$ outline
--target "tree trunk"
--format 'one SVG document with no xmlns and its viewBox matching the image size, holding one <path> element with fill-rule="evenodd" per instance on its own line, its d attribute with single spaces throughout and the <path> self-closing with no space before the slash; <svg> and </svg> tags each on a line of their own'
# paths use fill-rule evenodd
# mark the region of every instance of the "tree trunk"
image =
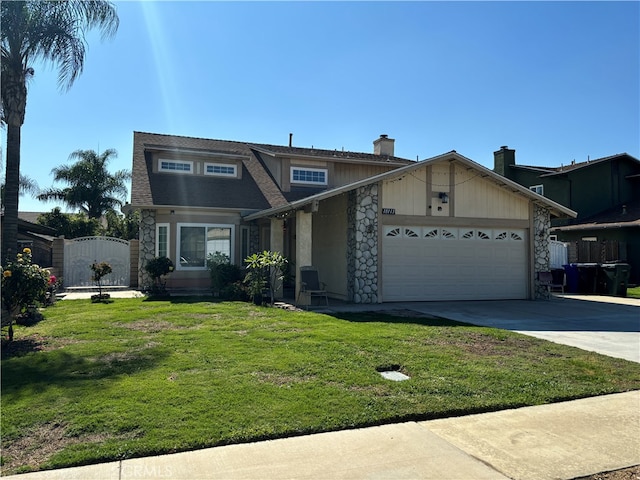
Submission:
<svg viewBox="0 0 640 480">
<path fill-rule="evenodd" d="M 19 189 L 21 125 L 15 125 L 10 122 L 7 124 L 6 173 L 5 188 L 4 211 L 4 216 L 2 226 L 2 263 L 14 259 L 17 252 L 18 238 L 17 224 L 18 218 Z"/>
</svg>

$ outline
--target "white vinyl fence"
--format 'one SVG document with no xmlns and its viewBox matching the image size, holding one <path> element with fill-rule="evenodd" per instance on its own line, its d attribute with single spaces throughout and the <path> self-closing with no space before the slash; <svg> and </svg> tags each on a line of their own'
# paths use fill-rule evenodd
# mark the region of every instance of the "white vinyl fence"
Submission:
<svg viewBox="0 0 640 480">
<path fill-rule="evenodd" d="M 553 240 L 550 240 L 550 268 L 563 268 L 563 266 L 568 264 L 568 247 L 565 243 Z"/>
<path fill-rule="evenodd" d="M 96 237 L 84 237 L 65 241 L 64 252 L 64 268 L 63 281 L 65 287 L 94 286 L 95 282 L 91 281 L 92 271 L 89 266 L 95 262 L 99 263 L 106 262 L 112 266 L 112 273 L 102 278 L 102 284 L 106 286 L 130 286 L 130 250 L 128 241 L 110 237 L 94 236 Z"/>
</svg>

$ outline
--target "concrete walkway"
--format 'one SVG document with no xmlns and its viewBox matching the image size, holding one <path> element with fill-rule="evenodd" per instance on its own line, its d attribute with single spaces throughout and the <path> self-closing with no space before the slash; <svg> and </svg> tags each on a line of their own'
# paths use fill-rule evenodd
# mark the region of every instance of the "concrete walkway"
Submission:
<svg viewBox="0 0 640 480">
<path fill-rule="evenodd" d="M 460 480 L 509 479 L 526 480 L 569 479 L 640 464 L 640 391 L 484 414 L 420 422 L 412 422 L 213 448 L 168 455 L 141 458 L 75 468 L 46 471 L 6 477 L 17 480 L 58 480 L 223 479 L 236 480 L 259 479 L 415 479 Z"/>
</svg>

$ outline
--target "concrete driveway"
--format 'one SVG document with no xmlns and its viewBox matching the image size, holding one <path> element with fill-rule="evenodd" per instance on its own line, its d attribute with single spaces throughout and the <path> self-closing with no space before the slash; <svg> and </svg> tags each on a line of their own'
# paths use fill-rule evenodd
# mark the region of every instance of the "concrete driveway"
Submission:
<svg viewBox="0 0 640 480">
<path fill-rule="evenodd" d="M 620 358 L 640 363 L 640 300 L 615 297 L 576 295 L 557 295 L 548 300 L 529 301 L 525 300 L 438 302 L 418 302 L 382 304 L 375 306 L 374 310 L 396 310 L 400 308 L 406 308 L 429 315 L 472 324 L 509 330 L 613 357 Z M 371 306 L 358 305 L 358 310 L 372 310 Z M 331 310 L 351 310 L 349 304 Z"/>
</svg>

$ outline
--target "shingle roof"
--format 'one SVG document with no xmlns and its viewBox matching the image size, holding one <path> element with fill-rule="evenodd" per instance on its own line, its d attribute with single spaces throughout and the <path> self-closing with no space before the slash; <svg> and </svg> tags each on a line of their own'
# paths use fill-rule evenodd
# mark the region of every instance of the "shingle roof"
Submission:
<svg viewBox="0 0 640 480">
<path fill-rule="evenodd" d="M 627 158 L 640 164 L 640 160 L 626 153 L 621 153 L 613 155 L 582 162 L 569 164 L 558 167 L 531 166 L 529 165 L 512 165 L 511 168 L 527 170 L 541 173 L 540 177 L 559 175 L 571 171 L 619 158 Z"/>
<path fill-rule="evenodd" d="M 250 146 L 264 153 L 282 156 L 321 158 L 326 158 L 364 161 L 378 163 L 397 163 L 402 165 L 415 162 L 400 157 L 372 154 L 374 153 L 355 152 L 340 150 L 332 150 L 312 148 L 293 147 L 263 144 L 250 144 Z"/>
<path fill-rule="evenodd" d="M 132 177 L 132 198 L 131 202 L 133 206 L 152 206 L 156 205 L 233 207 L 243 209 L 259 209 L 272 207 L 286 202 L 279 189 L 250 148 L 245 143 L 138 132 L 134 132 L 134 144 Z M 154 174 L 150 155 L 150 151 L 173 151 L 188 151 L 192 153 L 215 153 L 236 155 L 242 157 L 243 171 L 242 178 L 234 183 L 214 177 L 206 177 Z"/>
<path fill-rule="evenodd" d="M 586 230 L 616 228 L 640 227 L 640 199 L 638 199 L 610 209 L 582 220 L 577 224 L 553 228 L 553 230 L 565 231 L 578 230 Z"/>
<path fill-rule="evenodd" d="M 298 189 L 292 188 L 290 192 L 283 193 L 261 160 L 260 155 L 285 156 L 296 158 L 311 158 L 343 160 L 351 162 L 382 163 L 400 166 L 416 162 L 392 156 L 385 156 L 368 153 L 283 146 L 198 138 L 140 132 L 134 132 L 131 205 L 135 207 L 147 207 L 159 205 L 176 206 L 191 206 L 248 209 L 264 209 L 278 207 L 299 199 L 315 194 L 325 189 L 306 188 Z M 229 154 L 241 156 L 243 165 L 242 179 L 235 182 L 213 177 L 154 174 L 150 151 L 173 151 L 171 150 L 196 154 Z"/>
</svg>

